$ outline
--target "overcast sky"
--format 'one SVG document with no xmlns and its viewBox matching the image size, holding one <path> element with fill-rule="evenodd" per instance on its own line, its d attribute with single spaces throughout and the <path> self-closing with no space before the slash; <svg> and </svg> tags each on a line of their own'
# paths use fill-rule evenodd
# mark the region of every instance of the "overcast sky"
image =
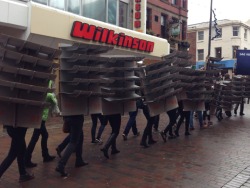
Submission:
<svg viewBox="0 0 250 188">
<path fill-rule="evenodd" d="M 250 20 L 250 0 L 213 0 L 213 9 L 215 9 L 216 16 L 218 20 L 226 19 L 235 20 L 239 20 L 243 22 L 246 22 L 249 18 Z M 210 17 L 210 6 L 211 0 L 189 0 L 188 3 L 188 25 L 193 24 L 204 22 L 208 22 Z"/>
</svg>

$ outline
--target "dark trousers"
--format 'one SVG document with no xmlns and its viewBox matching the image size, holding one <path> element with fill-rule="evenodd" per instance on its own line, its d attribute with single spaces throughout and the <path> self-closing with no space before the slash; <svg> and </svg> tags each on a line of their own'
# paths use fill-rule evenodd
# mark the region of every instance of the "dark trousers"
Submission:
<svg viewBox="0 0 250 188">
<path fill-rule="evenodd" d="M 156 115 L 154 121 L 154 126 L 153 126 L 155 130 L 158 130 L 159 125 L 160 115 Z"/>
<path fill-rule="evenodd" d="M 146 106 L 144 106 L 143 111 L 143 113 L 147 120 L 147 123 L 143 133 L 141 142 L 144 143 L 146 143 L 147 139 L 147 137 L 149 141 L 153 140 L 152 135 L 152 129 L 153 125 L 155 122 L 155 120 L 156 116 L 151 117 L 149 111 L 148 107 Z"/>
<path fill-rule="evenodd" d="M 101 114 L 91 114 L 92 124 L 91 132 L 92 142 L 94 142 L 96 138 L 99 139 L 100 139 L 102 134 L 104 130 L 106 125 L 107 125 L 107 121 L 106 117 Z M 97 137 L 95 137 L 96 135 L 97 124 L 98 118 L 99 120 L 101 124 L 101 125 L 98 131 Z"/>
<path fill-rule="evenodd" d="M 210 106 L 209 102 L 205 102 L 205 111 L 203 111 L 203 121 L 206 121 L 206 117 L 209 122 L 210 120 Z"/>
<path fill-rule="evenodd" d="M 103 149 L 108 150 L 111 145 L 111 147 L 112 150 L 117 150 L 116 145 L 116 140 L 119 134 L 121 123 L 121 114 L 116 114 L 112 115 L 106 115 L 106 117 L 110 125 L 112 130 L 111 134 L 109 138 L 105 144 Z"/>
<path fill-rule="evenodd" d="M 47 144 L 48 138 L 48 133 L 45 125 L 45 121 L 42 121 L 41 123 L 41 127 L 39 129 L 35 128 L 33 132 L 32 136 L 27 148 L 25 156 L 25 162 L 30 162 L 32 157 L 32 153 L 33 153 L 35 147 L 40 135 L 42 136 L 41 140 L 41 144 L 42 154 L 43 158 L 45 158 L 49 156 Z"/>
<path fill-rule="evenodd" d="M 82 155 L 83 145 L 84 135 L 82 130 L 81 133 L 79 141 L 77 144 L 75 151 L 76 155 L 76 161 L 81 161 L 82 159 Z M 64 139 L 61 144 L 59 144 L 57 148 L 61 151 L 63 151 L 67 146 L 70 142 L 70 135 L 71 134 L 67 135 Z"/>
<path fill-rule="evenodd" d="M 138 111 L 138 109 L 135 110 L 137 111 L 129 112 L 129 119 L 123 133 L 124 134 L 127 136 L 128 135 L 131 128 L 132 128 L 132 131 L 135 136 L 136 134 L 137 136 L 138 132 L 136 124 L 136 118 Z"/>
<path fill-rule="evenodd" d="M 179 131 L 180 127 L 184 120 L 185 118 L 185 131 L 186 133 L 189 132 L 189 128 L 190 116 L 190 111 L 182 111 L 181 109 L 180 114 L 180 118 L 177 124 L 176 132 L 179 133 Z"/>
<path fill-rule="evenodd" d="M 169 118 L 169 123 L 164 130 L 164 132 L 166 135 L 168 131 L 170 133 L 168 134 L 172 136 L 173 135 L 172 130 L 173 125 L 176 123 L 177 114 L 177 110 L 175 109 L 171 109 L 173 110 L 167 111 L 167 114 Z"/>
<path fill-rule="evenodd" d="M 3 161 L 0 166 L 0 178 L 9 167 L 16 158 L 17 158 L 18 168 L 20 176 L 21 175 L 25 175 L 26 173 L 24 161 L 25 154 L 26 148 L 25 137 L 27 129 L 28 128 L 19 127 L 15 128 L 11 126 L 6 126 L 8 135 L 11 137 L 11 143 L 8 155 L 7 156 Z"/>
<path fill-rule="evenodd" d="M 71 155 L 75 150 L 80 149 L 81 152 L 82 150 L 83 134 L 82 127 L 83 129 L 84 116 L 82 115 L 77 115 L 73 116 L 65 116 L 64 119 L 65 122 L 70 125 L 70 135 L 69 133 L 70 139 L 69 143 L 67 146 L 63 155 L 58 164 L 59 169 L 60 168 L 64 168 L 67 162 Z M 81 148 L 76 146 L 78 143 L 81 144 Z M 82 134 L 82 139 L 81 137 Z M 80 142 L 82 143 L 79 143 Z"/>
<path fill-rule="evenodd" d="M 243 114 L 244 110 L 244 99 L 242 99 L 240 103 L 237 103 L 234 109 L 234 112 L 238 113 L 237 112 L 239 105 L 240 107 L 240 114 Z"/>
<path fill-rule="evenodd" d="M 64 139 L 58 146 L 57 148 L 61 151 L 63 151 L 69 143 L 70 141 L 70 134 L 68 134 Z"/>
</svg>

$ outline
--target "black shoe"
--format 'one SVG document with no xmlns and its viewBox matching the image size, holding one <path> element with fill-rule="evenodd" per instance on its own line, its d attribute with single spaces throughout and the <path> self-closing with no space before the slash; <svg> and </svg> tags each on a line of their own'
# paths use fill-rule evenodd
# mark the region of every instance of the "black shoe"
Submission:
<svg viewBox="0 0 250 188">
<path fill-rule="evenodd" d="M 148 148 L 150 146 L 145 143 L 142 142 L 139 144 L 145 148 Z"/>
<path fill-rule="evenodd" d="M 106 158 L 109 159 L 108 150 L 103 148 L 104 149 L 100 149 L 103 153 Z"/>
<path fill-rule="evenodd" d="M 111 155 L 114 155 L 120 153 L 120 151 L 116 149 L 111 151 Z"/>
<path fill-rule="evenodd" d="M 244 113 L 240 113 L 240 116 L 246 115 Z"/>
<path fill-rule="evenodd" d="M 55 171 L 59 172 L 62 178 L 63 177 L 68 177 L 68 172 L 67 174 L 64 170 L 64 168 L 58 167 L 56 167 Z"/>
<path fill-rule="evenodd" d="M 167 138 L 166 134 L 162 131 L 160 134 L 164 142 L 166 142 L 166 138 Z"/>
<path fill-rule="evenodd" d="M 79 161 L 81 162 L 76 162 L 75 165 L 76 168 L 88 165 L 90 163 L 88 163 L 84 161 Z"/>
<path fill-rule="evenodd" d="M 140 132 L 136 132 L 138 133 L 134 134 L 134 136 L 139 136 L 140 134 Z"/>
<path fill-rule="evenodd" d="M 169 135 L 168 139 L 175 139 L 176 137 L 177 136 L 171 135 Z"/>
<path fill-rule="evenodd" d="M 60 159 L 61 157 L 61 151 L 57 146 L 56 150 L 57 154 L 59 157 Z"/>
<path fill-rule="evenodd" d="M 24 175 L 20 175 L 19 180 L 20 183 L 25 182 L 31 180 L 35 178 L 33 174 L 29 174 L 27 173 Z"/>
<path fill-rule="evenodd" d="M 123 134 L 122 133 L 123 140 L 126 141 L 127 139 L 127 135 Z"/>
<path fill-rule="evenodd" d="M 43 162 L 48 162 L 52 161 L 57 157 L 53 156 L 47 155 L 49 156 L 44 157 Z"/>
<path fill-rule="evenodd" d="M 151 145 L 157 143 L 157 141 L 156 141 L 152 139 L 148 141 L 148 144 Z"/>
<path fill-rule="evenodd" d="M 174 131 L 176 137 L 179 137 L 179 133 L 176 131 Z"/>
<path fill-rule="evenodd" d="M 90 142 L 93 144 L 95 144 L 99 143 L 95 140 Z"/>
<path fill-rule="evenodd" d="M 26 168 L 33 168 L 37 166 L 37 164 L 30 161 L 31 162 L 26 162 L 25 165 Z"/>
<path fill-rule="evenodd" d="M 187 136 L 192 135 L 188 132 L 185 132 L 185 136 Z"/>
</svg>

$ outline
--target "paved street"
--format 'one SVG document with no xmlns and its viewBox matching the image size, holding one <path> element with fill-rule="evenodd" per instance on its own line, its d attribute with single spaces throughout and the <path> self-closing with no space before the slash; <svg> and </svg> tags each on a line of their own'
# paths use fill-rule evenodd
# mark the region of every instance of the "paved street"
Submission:
<svg viewBox="0 0 250 188">
<path fill-rule="evenodd" d="M 35 149 L 32 160 L 38 164 L 37 168 L 27 169 L 35 174 L 35 179 L 21 184 L 18 183 L 19 174 L 17 169 L 16 160 L 3 176 L 0 182 L 0 187 L 15 188 L 15 187 L 34 188 L 46 187 L 47 188 L 67 187 L 102 188 L 173 188 L 181 187 L 186 188 L 217 188 L 221 187 L 228 188 L 245 187 L 250 187 L 250 146 L 250 105 L 246 105 L 245 116 L 234 115 L 230 118 L 225 118 L 220 122 L 213 118 L 214 125 L 207 129 L 203 130 L 199 129 L 197 120 L 195 120 L 195 130 L 191 132 L 192 136 L 184 136 L 184 125 L 182 125 L 179 138 L 170 140 L 164 143 L 158 133 L 154 133 L 154 138 L 159 141 L 148 149 L 144 149 L 139 146 L 141 137 L 134 137 L 130 132 L 128 141 L 123 141 L 121 134 L 128 118 L 126 115 L 122 119 L 122 128 L 117 142 L 118 148 L 122 152 L 115 156 L 111 156 L 109 160 L 105 159 L 100 150 L 101 145 L 94 145 L 90 143 L 90 132 L 91 122 L 87 117 L 84 126 L 85 137 L 84 148 L 84 159 L 89 162 L 89 165 L 81 168 L 74 168 L 75 155 L 72 155 L 65 170 L 70 173 L 70 177 L 63 180 L 55 170 L 58 158 L 54 162 L 48 163 L 43 163 L 41 153 L 40 144 L 40 140 Z M 62 118 L 52 118 L 47 124 L 50 136 L 49 143 L 50 153 L 55 155 L 55 149 L 57 145 L 66 135 L 61 130 Z M 10 138 L 1 132 L 0 137 L 0 162 L 5 157 L 9 148 Z M 145 119 L 141 111 L 137 119 L 138 127 L 141 133 L 146 123 Z M 163 113 L 160 120 L 160 129 L 163 129 L 168 122 L 167 116 Z M 103 140 L 106 140 L 110 132 L 109 124 L 104 131 Z M 27 137 L 27 142 L 30 138 L 32 130 L 28 130 Z"/>
</svg>

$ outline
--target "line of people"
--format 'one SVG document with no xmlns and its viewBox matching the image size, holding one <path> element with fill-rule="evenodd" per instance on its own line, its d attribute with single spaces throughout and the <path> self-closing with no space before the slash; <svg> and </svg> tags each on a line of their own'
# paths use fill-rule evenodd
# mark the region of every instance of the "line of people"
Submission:
<svg viewBox="0 0 250 188">
<path fill-rule="evenodd" d="M 41 135 L 41 143 L 43 162 L 49 162 L 54 160 L 55 156 L 49 154 L 49 151 L 47 145 L 49 135 L 45 125 L 49 115 L 49 109 L 45 108 L 43 112 L 42 122 L 40 128 L 34 129 L 31 139 L 27 147 L 26 148 L 25 137 L 27 128 L 19 127 L 16 128 L 12 126 L 5 125 L 8 134 L 12 139 L 9 153 L 0 166 L 0 178 L 17 157 L 17 160 L 20 177 L 19 178 L 19 182 L 24 182 L 33 179 L 34 175 L 27 172 L 25 168 L 32 168 L 37 166 L 37 164 L 32 162 L 32 154 L 40 135 Z M 140 145 L 145 148 L 147 148 L 151 145 L 156 143 L 157 141 L 153 139 L 152 129 L 159 132 L 164 142 L 168 139 L 173 139 L 179 136 L 180 128 L 185 119 L 185 136 L 191 135 L 189 130 L 194 130 L 193 121 L 194 111 L 184 111 L 182 101 L 179 101 L 178 108 L 170 110 L 166 112 L 169 118 L 169 122 L 166 126 L 163 131 L 159 131 L 159 125 L 160 115 L 150 116 L 148 106 L 144 104 L 142 100 L 138 100 L 136 103 L 136 110 L 129 113 L 129 119 L 122 134 L 123 141 L 126 141 L 131 128 L 134 136 L 138 137 L 140 133 L 137 128 L 136 123 L 136 117 L 140 108 L 147 120 L 147 122 L 141 138 Z M 75 166 L 76 168 L 88 165 L 88 162 L 84 161 L 82 157 L 84 135 L 83 131 L 84 117 L 83 115 L 76 115 L 72 116 L 63 116 L 64 123 L 68 124 L 70 129 L 69 133 L 62 142 L 56 149 L 57 154 L 60 158 L 55 169 L 62 177 L 67 177 L 68 173 L 65 171 L 65 167 L 72 153 L 75 152 L 76 156 Z M 91 143 L 94 144 L 102 144 L 101 136 L 107 124 L 111 125 L 111 134 L 100 150 L 103 154 L 105 158 L 109 159 L 109 154 L 114 155 L 120 153 L 116 145 L 116 141 L 120 131 L 121 123 L 121 114 L 106 115 L 98 114 L 92 114 Z M 213 124 L 210 119 L 210 108 L 209 103 L 205 103 L 205 112 L 195 111 L 201 128 L 202 129 Z M 46 100 L 52 104 L 52 106 L 57 106 L 57 100 L 53 94 L 47 94 Z M 99 128 L 96 136 L 98 118 L 101 125 Z M 244 114 L 242 106 L 240 110 L 240 115 Z M 233 112 L 237 113 L 237 108 L 235 108 Z M 111 147 L 111 153 L 109 150 Z"/>
</svg>

